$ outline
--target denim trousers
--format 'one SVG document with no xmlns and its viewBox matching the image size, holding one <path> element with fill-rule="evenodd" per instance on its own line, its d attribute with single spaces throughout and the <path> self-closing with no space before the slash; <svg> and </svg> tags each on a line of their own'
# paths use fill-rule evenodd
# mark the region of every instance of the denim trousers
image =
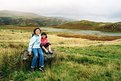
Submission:
<svg viewBox="0 0 121 81">
<path fill-rule="evenodd" d="M 39 57 L 39 67 L 44 67 L 44 56 L 43 52 L 41 48 L 33 48 L 32 50 L 33 54 L 33 58 L 31 64 L 31 68 L 35 68 L 36 67 L 38 62 L 37 63 L 38 59 L 37 61 L 38 57 Z"/>
</svg>

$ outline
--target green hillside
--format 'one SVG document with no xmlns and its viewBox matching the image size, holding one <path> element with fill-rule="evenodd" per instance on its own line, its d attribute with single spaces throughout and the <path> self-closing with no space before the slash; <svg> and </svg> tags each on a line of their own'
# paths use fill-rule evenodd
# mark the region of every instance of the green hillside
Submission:
<svg viewBox="0 0 121 81">
<path fill-rule="evenodd" d="M 106 22 L 97 22 L 85 20 L 78 21 L 70 20 L 65 18 L 57 17 L 50 17 L 40 16 L 40 15 L 28 12 L 24 12 L 12 11 L 11 11 L 4 10 L 0 11 L 0 25 L 9 25 L 24 26 L 51 26 L 57 28 L 70 29 L 74 29 L 89 30 L 94 30 L 105 31 L 116 32 L 120 32 L 121 30 L 121 22 L 114 23 Z"/>
<path fill-rule="evenodd" d="M 121 22 L 116 22 L 118 23 L 114 23 L 110 24 L 97 28 L 97 30 L 106 31 L 116 32 L 120 32 L 121 30 Z"/>
<path fill-rule="evenodd" d="M 72 29 L 77 29 L 90 30 L 94 30 L 98 28 L 99 27 L 105 26 L 106 25 L 110 23 L 98 22 L 91 21 L 83 20 L 81 21 L 74 21 L 63 24 L 62 24 L 54 27 L 59 28 Z"/>
<path fill-rule="evenodd" d="M 32 13 L 24 12 L 12 11 L 2 10 L 4 11 L 0 11 L 0 25 L 11 25 L 26 26 L 53 26 L 54 24 L 54 26 L 59 24 L 63 24 L 64 23 L 68 21 L 61 18 L 57 18 L 49 17 L 42 16 Z"/>
<path fill-rule="evenodd" d="M 59 26 L 54 26 L 55 28 L 59 28 L 70 29 L 74 29 L 87 30 L 95 30 L 102 31 L 115 32 L 120 32 L 121 30 L 121 22 L 112 23 L 110 22 L 97 22 L 91 21 L 84 20 L 80 21 L 76 21 L 68 22 L 63 24 L 57 25 Z"/>
</svg>

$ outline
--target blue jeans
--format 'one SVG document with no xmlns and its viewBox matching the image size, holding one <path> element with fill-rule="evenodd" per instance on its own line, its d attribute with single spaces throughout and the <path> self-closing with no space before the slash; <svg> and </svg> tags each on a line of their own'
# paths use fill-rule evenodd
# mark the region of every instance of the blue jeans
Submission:
<svg viewBox="0 0 121 81">
<path fill-rule="evenodd" d="M 40 67 L 44 67 L 44 57 L 43 52 L 41 48 L 33 48 L 32 50 L 33 54 L 33 58 L 31 64 L 31 68 L 35 68 L 37 65 L 37 60 L 39 56 L 39 65 Z"/>
</svg>

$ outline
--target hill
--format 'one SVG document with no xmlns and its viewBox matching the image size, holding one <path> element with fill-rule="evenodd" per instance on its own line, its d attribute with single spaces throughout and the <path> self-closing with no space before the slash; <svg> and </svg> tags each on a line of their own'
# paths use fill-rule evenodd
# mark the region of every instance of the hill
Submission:
<svg viewBox="0 0 121 81">
<path fill-rule="evenodd" d="M 28 19 L 34 18 L 43 17 L 45 16 L 41 16 L 37 14 L 27 12 L 13 11 L 4 10 L 0 11 L 0 17 L 9 17 L 20 18 L 18 17 L 23 18 L 30 18 Z"/>
<path fill-rule="evenodd" d="M 70 29 L 74 29 L 87 30 L 95 30 L 102 31 L 115 32 L 120 32 L 121 30 L 121 22 L 117 22 L 113 23 L 109 22 L 97 22 L 85 20 L 81 20 L 83 21 L 76 21 L 68 22 L 63 24 L 57 25 L 59 26 L 54 26 L 55 28 L 59 28 Z"/>
<path fill-rule="evenodd" d="M 96 29 L 98 30 L 105 31 L 116 32 L 120 32 L 121 30 L 121 22 L 118 22 L 110 24 L 103 26 L 102 26 Z"/>
<path fill-rule="evenodd" d="M 0 25 L 11 25 L 26 26 L 54 26 L 52 25 L 56 26 L 54 25 L 62 24 L 68 21 L 68 20 L 63 19 L 65 18 L 59 18 L 49 17 L 41 16 L 37 14 L 25 12 L 11 11 L 4 10 L 0 11 Z"/>
<path fill-rule="evenodd" d="M 83 20 L 79 21 L 75 21 L 69 22 L 62 24 L 61 24 L 57 26 L 54 27 L 59 28 L 72 29 L 76 29 L 89 30 L 95 30 L 99 27 L 101 27 L 109 24 L 111 23 L 98 22 L 90 21 L 86 20 Z"/>
</svg>

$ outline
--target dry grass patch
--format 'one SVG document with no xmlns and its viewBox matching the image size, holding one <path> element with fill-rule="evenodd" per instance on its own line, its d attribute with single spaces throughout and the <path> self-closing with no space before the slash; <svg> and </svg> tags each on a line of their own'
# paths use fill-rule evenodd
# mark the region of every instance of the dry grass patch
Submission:
<svg viewBox="0 0 121 81">
<path fill-rule="evenodd" d="M 103 41 L 110 41 L 118 39 L 121 39 L 121 36 L 104 36 L 90 35 L 86 35 L 72 34 L 58 34 L 57 36 L 71 38 L 80 38 L 92 40 Z"/>
</svg>

